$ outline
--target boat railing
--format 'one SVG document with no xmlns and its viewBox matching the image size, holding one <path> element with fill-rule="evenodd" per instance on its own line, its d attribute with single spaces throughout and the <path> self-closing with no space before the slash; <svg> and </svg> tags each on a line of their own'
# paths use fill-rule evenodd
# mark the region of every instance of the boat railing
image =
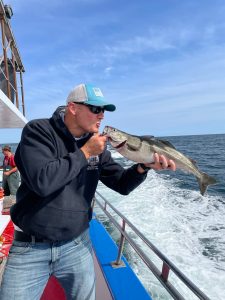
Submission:
<svg viewBox="0 0 225 300">
<path fill-rule="evenodd" d="M 100 207 L 112 223 L 119 231 L 121 235 L 119 240 L 118 253 L 117 257 L 112 264 L 114 267 L 118 267 L 123 264 L 121 259 L 123 251 L 125 239 L 129 243 L 134 250 L 148 268 L 155 276 L 174 299 L 186 299 L 181 294 L 169 280 L 169 277 L 171 273 L 175 275 L 196 297 L 203 300 L 211 299 L 207 296 L 185 275 L 151 242 L 119 211 L 107 200 L 97 191 L 93 200 L 93 207 L 96 203 Z M 131 236 L 128 232 L 127 227 L 129 227 L 136 236 L 140 238 L 151 252 L 155 254 L 160 261 L 162 265 L 160 270 L 153 261 L 149 257 L 146 253 L 136 242 Z M 121 219 L 121 225 L 112 214 L 112 213 Z"/>
</svg>

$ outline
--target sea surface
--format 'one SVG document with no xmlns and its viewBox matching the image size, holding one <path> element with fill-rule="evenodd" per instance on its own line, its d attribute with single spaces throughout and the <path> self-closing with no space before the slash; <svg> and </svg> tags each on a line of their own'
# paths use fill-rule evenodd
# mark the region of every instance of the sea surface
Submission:
<svg viewBox="0 0 225 300">
<path fill-rule="evenodd" d="M 197 180 L 193 175 L 184 173 L 179 170 L 175 172 L 167 171 L 157 172 L 150 170 L 146 181 L 128 196 L 123 196 L 116 193 L 99 183 L 98 191 L 128 218 L 132 223 L 192 281 L 212 300 L 225 300 L 225 294 L 225 134 L 219 135 L 204 135 L 167 137 L 163 138 L 169 141 L 180 151 L 197 162 L 199 169 L 213 176 L 218 180 L 218 184 L 209 187 L 204 197 L 200 195 Z M 129 245 L 125 246 L 125 255 L 138 276 L 154 299 L 166 300 L 171 298 L 159 282 L 143 264 L 139 258 Z M 191 294 L 172 274 L 170 279 L 187 300 L 198 299 Z M 97 209 L 99 215 L 117 242 L 119 238 L 119 234 L 107 220 L 101 212 Z M 118 153 L 110 149 L 115 160 L 126 168 L 134 163 L 124 158 Z M 150 256 L 159 269 L 161 264 L 151 253 Z M 13 152 L 18 144 L 11 144 Z M 0 151 L 0 160 L 4 159 Z M 137 238 L 136 242 L 142 246 Z"/>
<path fill-rule="evenodd" d="M 196 161 L 199 169 L 213 176 L 218 180 L 218 184 L 209 187 L 205 195 L 201 196 L 196 178 L 191 174 L 186 174 L 179 170 L 175 172 L 167 171 L 157 172 L 150 170 L 146 181 L 128 196 L 122 196 L 112 191 L 99 182 L 98 191 L 118 209 L 163 253 L 196 285 L 212 300 L 225 300 L 225 135 L 201 135 L 168 137 L 164 138 L 172 143 L 177 149 Z M 170 295 L 162 288 L 159 282 L 143 264 L 139 258 L 129 245 L 125 246 L 125 255 L 139 277 L 153 298 L 163 300 L 171 299 Z M 182 293 L 187 300 L 198 299 L 184 287 L 173 275 L 169 278 Z M 109 147 L 115 160 L 126 168 L 134 163 L 127 160 Z M 117 242 L 119 235 L 99 211 L 98 212 Z M 151 253 L 150 256 L 159 269 L 161 265 Z M 132 235 L 138 244 L 141 243 Z"/>
</svg>

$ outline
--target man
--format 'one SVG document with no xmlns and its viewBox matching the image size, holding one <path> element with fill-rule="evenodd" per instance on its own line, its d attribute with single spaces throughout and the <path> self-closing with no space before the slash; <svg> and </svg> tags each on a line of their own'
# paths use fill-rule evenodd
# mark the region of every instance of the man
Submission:
<svg viewBox="0 0 225 300">
<path fill-rule="evenodd" d="M 90 300 L 95 299 L 95 277 L 92 256 L 92 251 L 88 228 L 92 213 L 91 204 L 99 180 L 112 189 L 124 195 L 129 193 L 145 180 L 147 173 L 143 165 L 137 164 L 125 170 L 112 159 L 110 152 L 106 150 L 107 137 L 99 134 L 99 129 L 104 116 L 104 111 L 115 111 L 115 105 L 106 103 L 100 89 L 91 85 L 80 84 L 72 90 L 67 99 L 67 107 L 59 107 L 50 119 L 42 119 L 29 122 L 25 127 L 22 134 L 21 140 L 15 155 L 16 163 L 21 174 L 21 185 L 17 193 L 17 203 L 11 208 L 11 217 L 16 226 L 15 236 L 3 278 L 2 290 L 0 296 L 2 300 L 15 299 L 19 300 L 30 299 L 39 299 L 50 276 L 53 275 L 59 280 L 65 291 L 67 299 Z M 156 153 L 154 164 L 148 165 L 157 170 L 169 168 L 175 170 L 175 163 Z"/>
<path fill-rule="evenodd" d="M 6 145 L 2 148 L 2 152 L 4 156 L 3 165 L 0 167 L 3 168 L 3 178 L 2 187 L 4 190 L 4 192 L 5 196 L 14 195 L 16 195 L 17 190 L 19 186 L 19 173 L 16 166 L 14 159 L 14 155 L 11 150 L 11 147 L 7 145 Z"/>
</svg>

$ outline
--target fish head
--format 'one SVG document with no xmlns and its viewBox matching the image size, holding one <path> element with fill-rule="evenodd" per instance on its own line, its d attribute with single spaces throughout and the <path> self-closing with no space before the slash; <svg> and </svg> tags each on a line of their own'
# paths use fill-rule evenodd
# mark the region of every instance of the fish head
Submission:
<svg viewBox="0 0 225 300">
<path fill-rule="evenodd" d="M 152 157 L 152 153 L 150 153 L 148 145 L 147 147 L 145 142 L 142 143 L 142 139 L 138 136 L 132 135 L 122 131 L 110 126 L 105 126 L 104 130 L 103 131 L 103 135 L 107 136 L 110 143 L 113 148 L 122 155 L 128 159 L 136 162 L 140 162 L 145 163 L 155 161 Z"/>
<path fill-rule="evenodd" d="M 103 131 L 103 135 L 105 135 L 107 136 L 109 141 L 113 148 L 117 149 L 118 150 L 125 146 L 127 142 L 127 137 L 126 133 L 123 132 L 113 127 L 109 126 L 105 126 L 104 130 Z"/>
</svg>

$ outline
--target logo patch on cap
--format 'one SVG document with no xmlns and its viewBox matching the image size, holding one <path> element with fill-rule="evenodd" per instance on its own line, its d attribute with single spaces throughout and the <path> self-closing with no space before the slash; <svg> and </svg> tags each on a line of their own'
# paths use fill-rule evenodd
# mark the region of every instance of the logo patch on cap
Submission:
<svg viewBox="0 0 225 300">
<path fill-rule="evenodd" d="M 103 95 L 100 89 L 101 88 L 96 88 L 94 87 L 93 89 L 95 96 L 99 97 L 103 97 Z"/>
</svg>

